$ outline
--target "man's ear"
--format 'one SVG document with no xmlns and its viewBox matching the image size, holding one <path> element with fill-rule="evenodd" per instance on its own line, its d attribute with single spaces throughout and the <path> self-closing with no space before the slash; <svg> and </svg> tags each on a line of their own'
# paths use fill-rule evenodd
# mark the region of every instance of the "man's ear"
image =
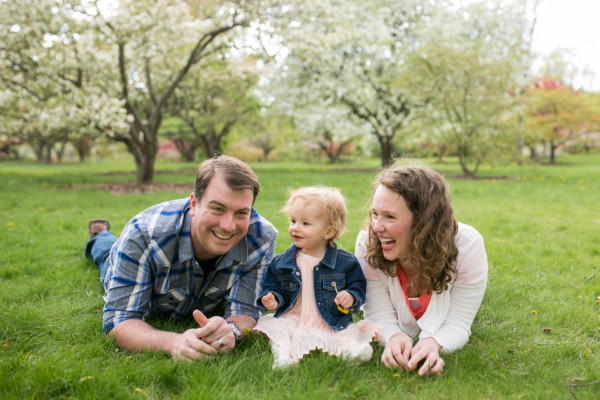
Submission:
<svg viewBox="0 0 600 400">
<path fill-rule="evenodd" d="M 197 205 L 197 201 L 194 193 L 191 193 L 190 198 L 190 215 L 193 217 L 195 214 L 195 210 Z"/>
</svg>

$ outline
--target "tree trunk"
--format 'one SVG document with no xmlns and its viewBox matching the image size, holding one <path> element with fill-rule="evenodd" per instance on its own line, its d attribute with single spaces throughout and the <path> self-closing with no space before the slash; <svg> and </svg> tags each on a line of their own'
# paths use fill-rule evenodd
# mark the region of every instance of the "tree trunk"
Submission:
<svg viewBox="0 0 600 400">
<path fill-rule="evenodd" d="M 532 161 L 536 159 L 537 155 L 536 154 L 535 146 L 529 146 L 530 152 L 530 158 Z"/>
<path fill-rule="evenodd" d="M 129 152 L 133 155 L 136 164 L 137 184 L 147 184 L 152 183 L 154 174 L 154 165 L 158 149 L 158 135 L 156 131 L 151 140 L 147 139 L 144 142 L 131 139 L 137 136 L 134 133 L 127 136 L 116 136 L 115 140 L 120 141 L 125 143 Z M 132 125 L 131 129 L 136 129 Z M 159 130 L 157 126 L 155 130 Z"/>
<path fill-rule="evenodd" d="M 438 144 L 437 148 L 438 148 L 437 158 L 437 162 L 440 163 L 444 162 L 443 161 L 443 158 L 445 154 L 446 150 L 446 145 L 442 143 L 443 144 Z"/>
<path fill-rule="evenodd" d="M 66 140 L 61 142 L 59 148 L 56 152 L 57 161 L 60 163 L 62 161 L 64 154 L 67 142 Z"/>
<path fill-rule="evenodd" d="M 193 162 L 195 159 L 195 151 L 197 146 L 194 141 L 186 141 L 183 132 L 180 132 L 179 138 L 173 138 L 172 140 L 180 154 L 184 159 L 185 161 L 189 162 Z"/>
<path fill-rule="evenodd" d="M 555 164 L 556 152 L 558 145 L 556 145 L 553 141 L 549 141 L 550 147 L 550 164 Z"/>
<path fill-rule="evenodd" d="M 47 164 L 51 164 L 52 162 L 52 157 L 53 143 L 46 143 L 45 148 L 45 163 Z"/>
<path fill-rule="evenodd" d="M 462 171 L 465 176 L 471 178 L 475 176 L 475 172 L 474 171 L 469 169 L 468 164 L 468 147 L 465 145 L 459 145 L 458 150 L 459 163 Z"/>
<path fill-rule="evenodd" d="M 32 143 L 31 142 L 31 146 L 34 152 L 36 157 L 36 161 L 40 163 L 43 161 L 44 157 L 43 158 L 44 152 L 44 147 L 43 142 L 40 140 Z"/>
<path fill-rule="evenodd" d="M 397 155 L 395 149 L 392 139 L 392 137 L 378 135 L 379 140 L 381 149 L 381 166 L 386 167 L 393 164 L 394 160 Z"/>
</svg>

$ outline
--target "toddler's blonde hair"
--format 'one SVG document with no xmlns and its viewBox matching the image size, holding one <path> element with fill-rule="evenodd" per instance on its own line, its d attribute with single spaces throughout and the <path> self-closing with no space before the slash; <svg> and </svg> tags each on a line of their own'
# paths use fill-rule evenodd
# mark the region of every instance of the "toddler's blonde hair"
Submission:
<svg viewBox="0 0 600 400">
<path fill-rule="evenodd" d="M 326 224 L 329 228 L 334 230 L 333 236 L 329 239 L 328 244 L 333 247 L 335 246 L 335 241 L 339 239 L 346 229 L 346 208 L 345 199 L 338 188 L 323 186 L 312 186 L 308 187 L 302 187 L 291 192 L 290 196 L 286 204 L 281 210 L 290 215 L 291 208 L 297 201 L 308 202 L 318 202 L 321 206 L 321 213 L 316 217 L 325 216 Z"/>
</svg>

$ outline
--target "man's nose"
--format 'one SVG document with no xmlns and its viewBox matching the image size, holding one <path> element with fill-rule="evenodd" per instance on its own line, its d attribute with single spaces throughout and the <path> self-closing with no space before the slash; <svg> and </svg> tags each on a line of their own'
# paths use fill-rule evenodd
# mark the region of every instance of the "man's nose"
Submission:
<svg viewBox="0 0 600 400">
<path fill-rule="evenodd" d="M 233 215 L 229 214 L 227 214 L 221 219 L 220 226 L 221 228 L 229 232 L 234 231 L 236 226 L 235 221 Z"/>
</svg>

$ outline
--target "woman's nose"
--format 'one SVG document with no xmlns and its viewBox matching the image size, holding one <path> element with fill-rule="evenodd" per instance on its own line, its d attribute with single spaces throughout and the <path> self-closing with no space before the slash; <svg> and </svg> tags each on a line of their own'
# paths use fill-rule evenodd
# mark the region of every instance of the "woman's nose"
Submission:
<svg viewBox="0 0 600 400">
<path fill-rule="evenodd" d="M 372 218 L 371 221 L 371 225 L 374 232 L 378 232 L 382 231 L 383 225 L 384 224 L 381 224 L 378 218 Z"/>
</svg>

